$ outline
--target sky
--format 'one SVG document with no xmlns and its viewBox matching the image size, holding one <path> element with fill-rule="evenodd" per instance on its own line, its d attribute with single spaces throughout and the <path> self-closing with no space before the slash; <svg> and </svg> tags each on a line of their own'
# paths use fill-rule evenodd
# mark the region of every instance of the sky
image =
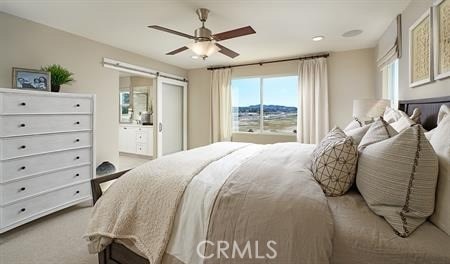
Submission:
<svg viewBox="0 0 450 264">
<path fill-rule="evenodd" d="M 298 76 L 284 76 L 282 77 L 272 77 L 263 79 L 263 105 L 277 105 L 297 107 L 298 90 L 297 88 Z M 238 79 L 232 80 L 232 102 L 233 106 L 243 106 L 256 105 L 260 104 L 260 92 L 259 88 L 260 84 L 260 78 L 248 78 L 244 79 Z"/>
</svg>

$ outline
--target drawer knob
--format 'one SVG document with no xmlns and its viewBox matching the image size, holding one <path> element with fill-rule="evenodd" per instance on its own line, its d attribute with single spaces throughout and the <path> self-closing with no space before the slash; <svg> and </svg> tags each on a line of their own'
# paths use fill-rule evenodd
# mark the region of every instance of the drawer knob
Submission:
<svg viewBox="0 0 450 264">
<path fill-rule="evenodd" d="M 75 142 L 80 142 L 80 139 L 76 139 Z"/>
<path fill-rule="evenodd" d="M 79 160 L 81 158 L 78 156 L 74 159 Z"/>
<path fill-rule="evenodd" d="M 25 149 L 26 147 L 27 146 L 24 145 L 20 146 L 20 149 Z"/>
<path fill-rule="evenodd" d="M 25 212 L 26 210 L 26 208 L 22 208 L 21 207 L 20 212 Z"/>
<path fill-rule="evenodd" d="M 19 104 L 22 106 L 26 106 L 26 104 L 27 103 L 23 102 Z"/>
<path fill-rule="evenodd" d="M 78 190 L 74 193 L 79 194 L 81 192 Z"/>
<path fill-rule="evenodd" d="M 18 126 L 22 127 L 25 127 L 26 125 L 23 123 Z"/>
<path fill-rule="evenodd" d="M 78 125 L 81 123 L 78 121 L 76 121 L 75 124 Z"/>
<path fill-rule="evenodd" d="M 20 166 L 20 170 L 25 170 L 26 168 L 26 166 L 22 166 L 21 168 Z"/>
<path fill-rule="evenodd" d="M 20 191 L 25 191 L 27 189 L 25 187 L 21 187 L 19 190 Z"/>
<path fill-rule="evenodd" d="M 80 174 L 78 173 L 76 173 L 75 176 L 76 177 L 80 176 Z"/>
<path fill-rule="evenodd" d="M 75 107 L 80 107 L 80 104 L 76 104 Z"/>
</svg>

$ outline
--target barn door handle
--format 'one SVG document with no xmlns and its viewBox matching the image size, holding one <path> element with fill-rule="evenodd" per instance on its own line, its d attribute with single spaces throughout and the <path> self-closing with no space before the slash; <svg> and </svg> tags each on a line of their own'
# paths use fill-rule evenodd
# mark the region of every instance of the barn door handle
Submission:
<svg viewBox="0 0 450 264">
<path fill-rule="evenodd" d="M 162 132 L 162 123 L 160 121 L 159 126 L 159 132 Z"/>
</svg>

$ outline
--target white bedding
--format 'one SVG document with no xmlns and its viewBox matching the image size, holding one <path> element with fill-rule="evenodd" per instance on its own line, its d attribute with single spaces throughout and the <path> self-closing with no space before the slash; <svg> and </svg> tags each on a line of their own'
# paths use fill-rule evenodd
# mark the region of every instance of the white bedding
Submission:
<svg viewBox="0 0 450 264">
<path fill-rule="evenodd" d="M 397 264 L 420 264 L 424 263 L 445 264 L 450 263 L 450 237 L 431 223 L 427 221 L 422 225 L 410 236 L 406 238 L 402 238 L 396 235 L 390 226 L 383 218 L 376 215 L 371 211 L 359 193 L 353 191 L 341 197 L 328 197 L 328 203 L 334 219 L 335 232 L 333 242 L 333 253 L 331 263 L 336 264 L 362 263 L 379 264 L 384 264 L 388 263 Z"/>
<path fill-rule="evenodd" d="M 242 163 L 251 158 L 257 153 L 264 149 L 265 145 L 254 145 L 239 150 L 211 164 L 197 175 L 191 182 L 186 189 L 177 211 L 177 214 L 169 243 L 166 252 L 184 263 L 195 264 L 203 263 L 203 261 L 196 252 L 198 243 L 206 239 L 207 235 L 210 214 L 217 194 L 224 183 L 228 178 Z M 200 252 L 204 252 L 203 244 Z"/>
</svg>

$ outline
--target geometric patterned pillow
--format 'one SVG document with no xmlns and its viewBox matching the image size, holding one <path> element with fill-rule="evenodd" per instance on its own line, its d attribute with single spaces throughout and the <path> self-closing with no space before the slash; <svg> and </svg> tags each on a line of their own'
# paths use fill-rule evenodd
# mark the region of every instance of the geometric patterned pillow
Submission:
<svg viewBox="0 0 450 264">
<path fill-rule="evenodd" d="M 347 136 L 341 129 L 337 127 L 330 131 L 327 135 L 317 146 L 313 153 L 313 159 L 312 170 L 314 177 L 318 182 L 324 192 L 328 196 L 338 196 L 346 193 L 354 183 L 358 158 L 358 154 L 357 147 L 354 145 L 352 137 Z"/>
</svg>

